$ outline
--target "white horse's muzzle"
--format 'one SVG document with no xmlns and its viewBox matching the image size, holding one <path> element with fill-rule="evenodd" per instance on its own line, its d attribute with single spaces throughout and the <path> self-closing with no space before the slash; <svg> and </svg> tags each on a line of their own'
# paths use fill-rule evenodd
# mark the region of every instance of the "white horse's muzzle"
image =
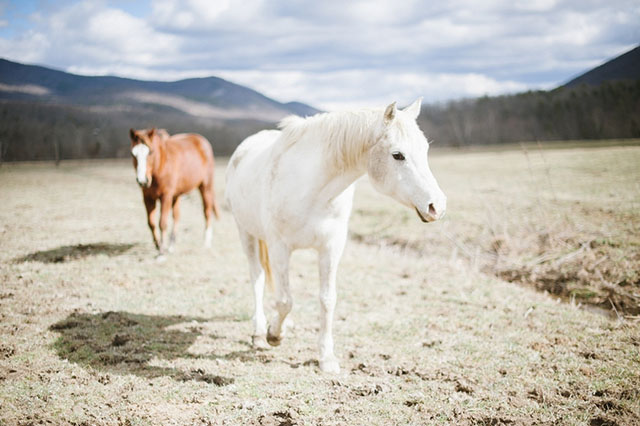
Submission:
<svg viewBox="0 0 640 426">
<path fill-rule="evenodd" d="M 427 212 L 421 212 L 419 208 L 415 206 L 415 209 L 422 222 L 433 222 L 440 219 L 445 216 L 446 210 L 446 198 L 435 203 L 429 203 Z"/>
</svg>

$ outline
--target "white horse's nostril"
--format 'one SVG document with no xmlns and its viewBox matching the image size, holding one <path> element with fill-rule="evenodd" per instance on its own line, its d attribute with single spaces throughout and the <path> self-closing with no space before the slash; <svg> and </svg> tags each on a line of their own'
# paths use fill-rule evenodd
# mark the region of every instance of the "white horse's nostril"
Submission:
<svg viewBox="0 0 640 426">
<path fill-rule="evenodd" d="M 428 209 L 429 214 L 435 217 L 437 217 L 436 209 L 435 208 L 432 202 L 430 205 L 429 203 L 429 211 Z"/>
</svg>

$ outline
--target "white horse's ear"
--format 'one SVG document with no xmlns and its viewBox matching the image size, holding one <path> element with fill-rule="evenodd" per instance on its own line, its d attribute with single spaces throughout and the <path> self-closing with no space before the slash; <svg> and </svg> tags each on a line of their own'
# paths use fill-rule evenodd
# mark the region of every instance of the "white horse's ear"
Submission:
<svg viewBox="0 0 640 426">
<path fill-rule="evenodd" d="M 384 113 L 384 121 L 385 125 L 389 125 L 395 118 L 397 110 L 396 106 L 396 102 L 395 101 L 389 105 L 386 109 Z"/>
<path fill-rule="evenodd" d="M 421 109 L 421 107 L 422 97 L 419 97 L 409 106 L 404 109 L 403 111 L 409 114 L 412 118 L 417 119 L 420 113 Z"/>
</svg>

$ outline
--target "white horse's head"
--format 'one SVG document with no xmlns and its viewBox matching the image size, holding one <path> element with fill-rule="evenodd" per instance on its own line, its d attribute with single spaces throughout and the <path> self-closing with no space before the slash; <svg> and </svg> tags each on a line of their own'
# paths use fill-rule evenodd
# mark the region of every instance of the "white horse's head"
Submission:
<svg viewBox="0 0 640 426">
<path fill-rule="evenodd" d="M 368 173 L 373 186 L 380 192 L 415 210 L 423 222 L 432 222 L 444 216 L 446 209 L 446 197 L 440 188 L 428 165 L 428 142 L 417 124 L 416 120 L 420 112 L 421 102 L 420 98 L 404 110 L 397 110 L 395 102 L 388 106 L 381 117 L 381 121 L 379 137 L 369 153 Z"/>
</svg>

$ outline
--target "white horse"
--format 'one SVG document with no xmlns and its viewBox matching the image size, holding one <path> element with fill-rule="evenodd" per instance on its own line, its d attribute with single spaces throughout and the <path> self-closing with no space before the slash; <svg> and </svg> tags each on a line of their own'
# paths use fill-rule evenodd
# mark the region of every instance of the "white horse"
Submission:
<svg viewBox="0 0 640 426">
<path fill-rule="evenodd" d="M 319 342 L 319 367 L 324 372 L 339 372 L 339 364 L 334 354 L 332 331 L 333 314 L 336 301 L 336 274 L 347 236 L 348 221 L 352 207 L 355 180 L 367 172 L 374 187 L 380 192 L 415 210 L 423 222 L 435 221 L 445 214 L 446 198 L 427 165 L 428 142 L 416 123 L 421 103 L 419 99 L 404 110 L 397 110 L 395 102 L 384 109 L 325 113 L 304 119 L 293 115 L 280 122 L 280 130 L 266 130 L 250 136 L 240 144 L 230 159 L 226 177 L 225 197 L 236 220 L 243 248 L 248 258 L 255 300 L 253 345 L 257 348 L 279 345 L 284 334 L 283 322 L 293 307 L 288 275 L 290 254 L 300 248 L 315 248 L 319 255 L 321 320 Z M 263 304 L 265 277 L 268 282 L 274 277 L 277 314 L 267 327 Z"/>
</svg>

